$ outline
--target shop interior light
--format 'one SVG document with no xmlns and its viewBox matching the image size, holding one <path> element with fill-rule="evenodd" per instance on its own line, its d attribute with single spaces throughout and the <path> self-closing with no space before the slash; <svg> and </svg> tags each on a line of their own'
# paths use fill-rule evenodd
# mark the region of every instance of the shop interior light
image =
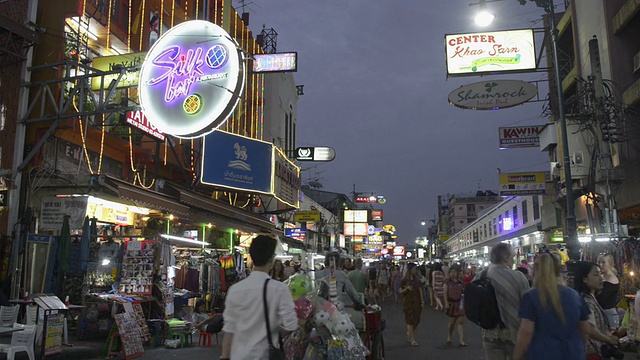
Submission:
<svg viewBox="0 0 640 360">
<path fill-rule="evenodd" d="M 210 230 L 213 226 L 211 223 L 208 223 L 207 226 Z"/>
<path fill-rule="evenodd" d="M 102 266 L 106 266 L 110 264 L 110 259 L 103 259 L 101 263 Z"/>
<path fill-rule="evenodd" d="M 161 237 L 166 239 L 170 241 L 171 242 L 178 242 L 188 244 L 193 244 L 201 246 L 209 246 L 209 244 L 205 242 L 201 241 L 194 240 L 189 238 L 180 237 L 166 234 L 162 234 Z"/>
<path fill-rule="evenodd" d="M 169 215 L 169 220 L 173 221 L 174 219 L 174 215 L 172 214 Z"/>
</svg>

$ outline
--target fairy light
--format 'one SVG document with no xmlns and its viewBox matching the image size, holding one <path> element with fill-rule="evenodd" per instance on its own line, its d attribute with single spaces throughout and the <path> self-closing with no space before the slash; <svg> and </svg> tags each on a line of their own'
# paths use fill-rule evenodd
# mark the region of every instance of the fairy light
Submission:
<svg viewBox="0 0 640 360">
<path fill-rule="evenodd" d="M 112 18 L 111 14 L 113 7 L 113 0 L 110 0 L 109 3 L 109 12 L 107 22 L 107 26 L 106 33 L 107 37 L 106 42 L 106 48 L 109 49 L 110 49 L 111 28 L 111 22 Z"/>
<path fill-rule="evenodd" d="M 86 141 L 83 128 L 82 120 L 79 116 L 79 121 L 80 131 L 82 143 L 83 150 L 87 163 L 87 164 L 90 174 L 95 174 L 92 168 L 89 155 L 87 149 L 86 145 Z M 76 111 L 78 110 L 76 107 Z M 74 106 L 75 108 L 75 103 Z"/>
<path fill-rule="evenodd" d="M 184 13 L 184 19 L 185 21 L 188 20 L 188 0 L 185 0 Z"/>
<path fill-rule="evenodd" d="M 105 138 L 105 117 L 103 113 L 102 115 L 101 128 L 101 141 L 99 157 L 98 172 L 98 174 L 100 174 L 102 165 L 104 146 Z"/>
<path fill-rule="evenodd" d="M 131 47 L 130 45 L 131 43 L 132 23 L 132 5 L 133 7 L 132 1 L 134 0 L 129 0 L 128 22 L 128 26 L 129 28 L 127 34 L 127 52 L 131 52 Z"/>
<path fill-rule="evenodd" d="M 137 173 L 137 171 L 134 166 L 133 148 L 132 139 L 132 132 L 130 126 L 128 129 L 129 146 L 130 164 L 131 170 L 135 173 Z M 134 181 L 135 183 L 135 178 Z"/>
<path fill-rule="evenodd" d="M 159 24 L 158 31 L 159 36 L 161 36 L 163 32 L 164 22 L 164 4 L 165 0 L 161 0 L 160 20 Z"/>
<path fill-rule="evenodd" d="M 168 136 L 165 137 L 164 145 L 164 149 L 163 164 L 164 165 L 166 166 L 167 164 L 167 160 L 168 142 Z"/>
<path fill-rule="evenodd" d="M 142 3 L 142 4 L 140 16 L 140 23 L 139 42 L 139 50 L 142 50 L 143 46 L 143 40 L 144 30 L 145 18 L 144 13 L 145 15 L 145 9 L 146 1 L 142 0 L 138 0 L 143 2 Z"/>
<path fill-rule="evenodd" d="M 171 22 L 170 23 L 172 28 L 174 26 L 175 14 L 175 9 L 176 5 L 175 4 L 175 0 L 172 4 L 171 18 Z"/>
<path fill-rule="evenodd" d="M 199 0 L 196 0 L 195 13 L 196 20 L 197 19 L 199 19 Z M 206 21 L 206 18 L 205 19 Z"/>
</svg>

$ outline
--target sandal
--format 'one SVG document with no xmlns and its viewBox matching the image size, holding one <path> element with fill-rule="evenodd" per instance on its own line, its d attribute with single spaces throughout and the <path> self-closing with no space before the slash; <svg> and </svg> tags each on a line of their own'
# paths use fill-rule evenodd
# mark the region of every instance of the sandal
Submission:
<svg viewBox="0 0 640 360">
<path fill-rule="evenodd" d="M 465 343 L 460 343 L 460 347 L 466 347 L 469 345 Z"/>
<path fill-rule="evenodd" d="M 411 346 L 416 347 L 418 346 L 418 343 L 414 340 L 412 341 L 411 342 Z"/>
</svg>

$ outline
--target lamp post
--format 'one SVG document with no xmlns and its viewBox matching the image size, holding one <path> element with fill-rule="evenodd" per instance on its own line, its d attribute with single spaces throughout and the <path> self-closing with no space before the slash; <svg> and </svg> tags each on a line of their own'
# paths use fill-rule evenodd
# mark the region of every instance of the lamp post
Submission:
<svg viewBox="0 0 640 360">
<path fill-rule="evenodd" d="M 568 140 L 568 134 L 564 102 L 564 97 L 562 85 L 562 81 L 559 64 L 558 49 L 558 38 L 559 32 L 556 26 L 555 11 L 553 0 L 529 0 L 535 3 L 538 7 L 542 8 L 549 14 L 550 22 L 550 32 L 552 45 L 553 67 L 555 77 L 559 117 L 558 121 L 561 131 L 563 158 L 563 165 L 565 177 L 566 199 L 566 240 L 568 253 L 570 260 L 579 260 L 580 256 L 580 245 L 577 235 L 577 229 L 571 171 L 570 164 Z M 485 6 L 485 2 L 501 1 L 499 0 L 479 0 L 479 3 L 469 5 L 479 5 L 482 10 Z M 521 5 L 525 5 L 527 0 L 517 0 Z M 489 21 L 485 26 L 491 22 Z"/>
</svg>

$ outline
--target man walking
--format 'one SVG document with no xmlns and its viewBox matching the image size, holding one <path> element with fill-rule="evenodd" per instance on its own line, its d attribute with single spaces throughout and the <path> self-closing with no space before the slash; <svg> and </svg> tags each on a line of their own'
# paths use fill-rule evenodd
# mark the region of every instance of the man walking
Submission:
<svg viewBox="0 0 640 360">
<path fill-rule="evenodd" d="M 230 287 L 225 302 L 222 353 L 221 360 L 227 359 L 242 360 L 258 360 L 269 359 L 269 346 L 267 336 L 263 298 L 265 283 L 270 277 L 268 273 L 274 262 L 276 245 L 277 241 L 273 238 L 265 235 L 259 235 L 252 242 L 248 250 L 254 265 L 254 269 L 247 278 Z M 274 346 L 278 347 L 279 337 L 282 332 L 291 332 L 297 329 L 298 322 L 290 292 L 286 284 L 278 281 L 268 281 L 266 295 L 271 337 Z"/>
<path fill-rule="evenodd" d="M 356 258 L 354 262 L 355 269 L 348 273 L 348 277 L 351 282 L 358 293 L 362 294 L 363 297 L 366 291 L 367 283 L 367 274 L 362 270 L 363 264 L 363 260 L 360 258 Z"/>
<path fill-rule="evenodd" d="M 491 265 L 487 268 L 487 276 L 490 280 L 495 292 L 501 319 L 505 328 L 482 329 L 484 351 L 486 360 L 512 360 L 516 337 L 520 324 L 519 309 L 521 297 L 529 288 L 529 283 L 525 275 L 519 271 L 512 270 L 515 255 L 511 245 L 501 242 L 493 247 L 490 254 Z M 476 275 L 477 279 L 481 274 Z"/>
</svg>

